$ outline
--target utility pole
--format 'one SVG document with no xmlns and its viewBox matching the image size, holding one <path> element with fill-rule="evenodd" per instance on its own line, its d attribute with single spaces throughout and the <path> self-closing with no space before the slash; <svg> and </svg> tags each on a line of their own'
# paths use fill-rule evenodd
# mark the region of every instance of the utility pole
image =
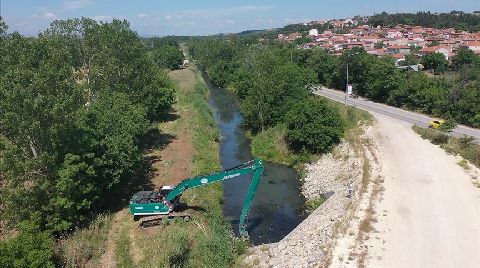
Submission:
<svg viewBox="0 0 480 268">
<path fill-rule="evenodd" d="M 346 72 L 346 80 L 345 97 L 345 107 L 347 104 L 347 98 L 348 92 L 349 76 L 349 71 L 348 66 L 349 54 L 347 54 Z"/>
<path fill-rule="evenodd" d="M 349 57 L 350 55 L 347 51 L 347 55 L 346 70 L 346 80 L 345 97 L 345 105 L 347 105 L 347 100 L 349 85 Z M 357 55 L 360 53 L 358 52 L 354 53 L 353 54 L 353 55 Z"/>
</svg>

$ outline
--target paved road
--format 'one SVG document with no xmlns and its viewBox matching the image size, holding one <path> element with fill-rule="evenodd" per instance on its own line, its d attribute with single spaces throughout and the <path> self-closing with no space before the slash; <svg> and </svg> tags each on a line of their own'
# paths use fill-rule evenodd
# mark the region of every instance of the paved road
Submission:
<svg viewBox="0 0 480 268">
<path fill-rule="evenodd" d="M 356 99 L 349 97 L 347 99 L 347 104 L 368 111 L 385 115 L 413 124 L 423 127 L 427 127 L 429 123 L 433 118 L 418 113 L 407 111 L 394 107 L 389 106 L 384 104 L 376 103 L 360 97 Z M 314 94 L 326 97 L 339 102 L 345 102 L 345 94 L 340 91 L 323 88 L 321 89 L 317 89 L 313 91 Z M 480 142 L 480 129 L 475 129 L 461 125 L 459 125 L 454 129 L 453 134 L 457 136 L 471 136 L 476 138 L 477 142 Z"/>
</svg>

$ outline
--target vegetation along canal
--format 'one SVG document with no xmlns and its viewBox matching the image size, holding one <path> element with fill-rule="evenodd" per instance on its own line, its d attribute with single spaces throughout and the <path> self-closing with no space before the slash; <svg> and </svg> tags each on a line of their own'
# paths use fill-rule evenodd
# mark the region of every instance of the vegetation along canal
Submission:
<svg viewBox="0 0 480 268">
<path fill-rule="evenodd" d="M 300 191 L 299 174 L 294 170 L 284 165 L 266 162 L 264 173 L 253 202 L 249 217 L 247 229 L 249 233 L 251 241 L 254 245 L 279 241 L 294 229 L 305 217 L 304 208 L 305 200 Z M 220 148 L 220 160 L 223 168 L 229 168 L 253 159 L 250 149 L 250 142 L 246 137 L 242 127 L 243 117 L 233 95 L 225 89 L 209 85 L 210 95 L 208 102 L 214 114 L 221 135 Z M 236 180 L 229 180 L 224 182 L 224 216 L 231 220 L 233 230 L 238 231 L 238 220 L 246 193 L 250 183 L 250 177 Z"/>
</svg>

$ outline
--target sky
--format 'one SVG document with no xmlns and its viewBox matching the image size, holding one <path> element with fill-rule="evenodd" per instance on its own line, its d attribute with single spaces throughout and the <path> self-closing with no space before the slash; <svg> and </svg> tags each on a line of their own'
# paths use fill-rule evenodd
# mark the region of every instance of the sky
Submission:
<svg viewBox="0 0 480 268">
<path fill-rule="evenodd" d="M 1 4 L 0 13 L 9 27 L 9 31 L 17 31 L 26 35 L 35 35 L 46 29 L 52 20 L 74 18 L 85 16 L 100 21 L 109 21 L 113 18 L 125 19 L 129 21 L 133 29 L 143 36 L 188 35 L 199 35 L 234 32 L 240 32 L 245 30 L 264 29 L 279 27 L 289 24 L 314 20 L 352 17 L 356 15 L 371 15 L 385 11 L 390 13 L 426 11 L 437 12 L 448 12 L 454 10 L 469 12 L 480 9 L 480 0 L 403 0 L 399 1 L 391 0 L 305 0 L 283 1 L 278 0 L 250 1 L 231 0 L 229 1 L 211 0 L 70 0 L 66 1 L 58 0 L 43 1 L 39 0 L 0 0 Z"/>
</svg>

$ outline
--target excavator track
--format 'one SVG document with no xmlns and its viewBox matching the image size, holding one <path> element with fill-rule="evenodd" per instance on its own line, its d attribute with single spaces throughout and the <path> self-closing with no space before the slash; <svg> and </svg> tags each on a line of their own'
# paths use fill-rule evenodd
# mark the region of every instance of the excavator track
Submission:
<svg viewBox="0 0 480 268">
<path fill-rule="evenodd" d="M 139 227 L 143 229 L 160 225 L 166 223 L 168 223 L 177 219 L 183 219 L 183 221 L 188 222 L 191 218 L 191 217 L 188 213 L 184 212 L 174 212 L 164 215 L 156 215 L 144 217 L 139 220 Z"/>
</svg>

